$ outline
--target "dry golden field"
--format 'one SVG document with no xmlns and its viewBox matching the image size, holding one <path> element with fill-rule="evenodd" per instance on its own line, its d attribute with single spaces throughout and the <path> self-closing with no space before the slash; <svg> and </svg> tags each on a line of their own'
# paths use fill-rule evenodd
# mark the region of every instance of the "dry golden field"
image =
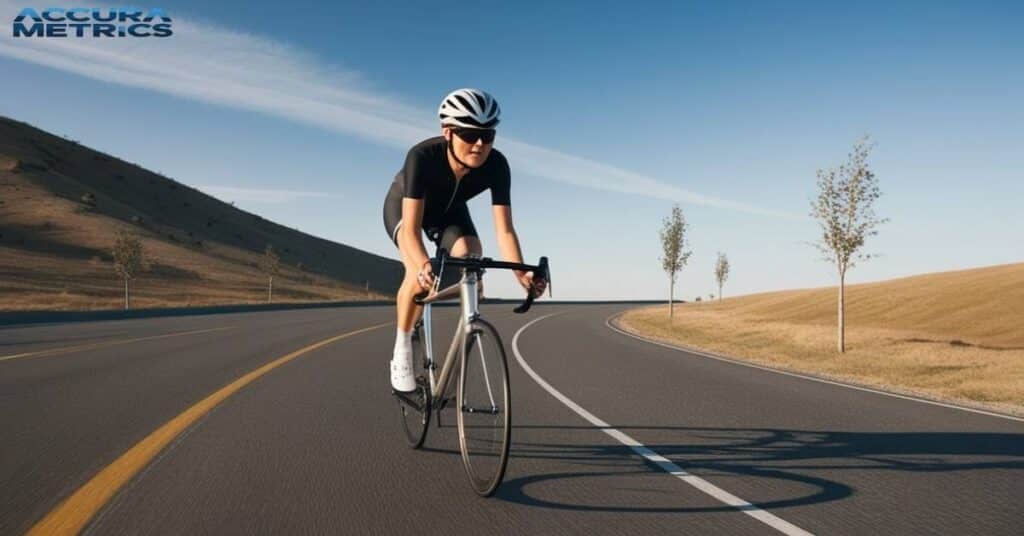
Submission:
<svg viewBox="0 0 1024 536">
<path fill-rule="evenodd" d="M 617 319 L 621 328 L 653 338 L 787 370 L 803 372 L 914 395 L 1024 415 L 1024 263 L 939 273 L 846 287 L 846 353 L 836 352 L 836 288 L 829 288 L 765 293 L 710 302 L 676 305 L 674 319 L 669 323 L 667 305 L 631 310 Z"/>
</svg>

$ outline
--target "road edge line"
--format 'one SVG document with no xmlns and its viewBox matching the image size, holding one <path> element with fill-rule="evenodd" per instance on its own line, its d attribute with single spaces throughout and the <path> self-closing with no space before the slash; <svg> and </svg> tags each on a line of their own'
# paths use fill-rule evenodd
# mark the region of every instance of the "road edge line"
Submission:
<svg viewBox="0 0 1024 536">
<path fill-rule="evenodd" d="M 703 478 L 690 474 L 671 461 L 600 419 L 553 387 L 530 367 L 519 351 L 518 342 L 520 336 L 527 328 L 541 320 L 564 313 L 558 312 L 539 317 L 522 326 L 514 335 L 512 341 L 512 349 L 518 363 L 529 376 L 541 387 L 571 410 L 603 432 L 629 448 L 648 461 L 656 465 L 664 471 L 711 497 L 789 536 L 807 536 L 811 533 L 712 484 Z"/>
</svg>

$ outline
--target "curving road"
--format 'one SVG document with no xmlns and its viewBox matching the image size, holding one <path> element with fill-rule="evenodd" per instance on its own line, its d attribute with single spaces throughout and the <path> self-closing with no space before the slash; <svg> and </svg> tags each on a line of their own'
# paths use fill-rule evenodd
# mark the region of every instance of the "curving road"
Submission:
<svg viewBox="0 0 1024 536">
<path fill-rule="evenodd" d="M 431 430 L 424 452 L 405 447 L 387 384 L 387 361 L 395 336 L 389 307 L 303 310 L 0 327 L 0 534 L 22 534 L 46 518 L 45 529 L 82 527 L 89 534 L 305 534 L 443 532 L 551 533 L 902 534 L 1024 534 L 1024 422 L 893 397 L 729 363 L 644 342 L 611 330 L 605 320 L 629 305 L 539 305 L 527 316 L 514 315 L 509 305 L 489 305 L 483 312 L 501 331 L 508 347 L 514 400 L 512 456 L 504 485 L 493 499 L 476 498 L 464 480 L 453 426 Z M 438 345 L 453 329 L 456 309 L 436 309 Z"/>
</svg>

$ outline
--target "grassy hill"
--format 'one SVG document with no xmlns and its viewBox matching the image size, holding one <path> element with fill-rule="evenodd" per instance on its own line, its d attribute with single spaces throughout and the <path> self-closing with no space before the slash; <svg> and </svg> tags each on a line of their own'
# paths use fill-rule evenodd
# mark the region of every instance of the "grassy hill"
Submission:
<svg viewBox="0 0 1024 536">
<path fill-rule="evenodd" d="M 0 117 L 0 310 L 49 309 L 92 309 L 120 307 L 123 289 L 112 268 L 110 251 L 117 229 L 128 229 L 142 240 L 152 267 L 135 282 L 135 305 L 144 307 L 257 302 L 266 300 L 266 281 L 257 264 L 268 243 L 281 255 L 282 273 L 275 281 L 275 301 L 301 301 L 378 299 L 392 296 L 401 280 L 401 263 L 271 222 L 164 176 L 8 118 Z"/>
<path fill-rule="evenodd" d="M 924 275 L 847 287 L 846 329 L 847 353 L 836 353 L 836 288 L 785 291 L 743 296 L 710 303 L 694 303 L 677 307 L 675 318 L 669 322 L 666 305 L 631 311 L 619 319 L 622 327 L 653 338 L 744 359 L 764 365 L 845 380 L 911 394 L 1024 414 L 1024 262 L 1004 265 Z"/>
</svg>

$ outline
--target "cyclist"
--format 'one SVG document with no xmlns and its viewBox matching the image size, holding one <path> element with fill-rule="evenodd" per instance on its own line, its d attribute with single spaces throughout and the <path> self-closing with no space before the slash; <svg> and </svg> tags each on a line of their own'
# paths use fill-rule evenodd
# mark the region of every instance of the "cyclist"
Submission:
<svg viewBox="0 0 1024 536">
<path fill-rule="evenodd" d="M 498 245 L 502 258 L 507 261 L 523 263 L 519 241 L 512 221 L 510 203 L 510 170 L 506 157 L 492 147 L 501 109 L 490 94 L 476 89 L 466 88 L 453 91 L 444 98 L 439 108 L 442 135 L 425 140 L 411 148 L 385 199 L 383 213 L 386 231 L 399 250 L 405 269 L 405 276 L 397 295 L 397 331 L 391 366 L 391 386 L 398 391 L 409 392 L 415 390 L 412 361 L 412 330 L 423 309 L 414 302 L 415 296 L 432 288 L 435 276 L 421 235 L 425 232 L 431 241 L 449 251 L 452 256 L 482 255 L 482 247 L 465 202 L 486 190 L 490 190 Z M 515 275 L 520 285 L 529 293 L 540 296 L 547 284 L 531 272 L 516 271 Z"/>
</svg>

